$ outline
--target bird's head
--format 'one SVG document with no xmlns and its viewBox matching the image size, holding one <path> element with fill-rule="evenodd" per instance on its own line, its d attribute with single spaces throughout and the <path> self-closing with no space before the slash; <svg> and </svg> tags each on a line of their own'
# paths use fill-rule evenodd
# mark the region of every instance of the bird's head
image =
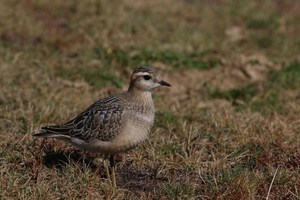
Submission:
<svg viewBox="0 0 300 200">
<path fill-rule="evenodd" d="M 134 89 L 145 91 L 150 91 L 150 92 L 154 89 L 161 86 L 166 86 L 170 87 L 171 85 L 162 79 L 160 75 L 159 71 L 152 67 L 148 66 L 143 66 L 134 70 L 132 74 L 130 79 L 130 83 L 129 90 Z"/>
</svg>

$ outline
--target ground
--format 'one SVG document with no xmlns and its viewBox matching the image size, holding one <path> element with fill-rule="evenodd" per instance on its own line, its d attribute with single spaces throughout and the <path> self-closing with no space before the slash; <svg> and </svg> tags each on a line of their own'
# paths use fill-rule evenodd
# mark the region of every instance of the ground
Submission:
<svg viewBox="0 0 300 200">
<path fill-rule="evenodd" d="M 291 0 L 281 1 L 247 1 L 191 0 L 115 1 L 89 0 L 85 1 L 3 0 L 0 4 L 0 181 L 0 199 L 266 199 L 300 199 L 300 92 L 300 2 Z M 51 139 L 35 139 L 31 135 L 44 125 L 62 123 L 73 117 L 97 99 L 127 90 L 131 70 L 141 65 L 150 65 L 159 69 L 164 79 L 172 84 L 172 88 L 161 88 L 153 93 L 157 111 L 155 124 L 152 130 L 150 139 L 134 150 L 119 156 L 117 170 L 117 188 L 113 188 L 105 176 L 102 155 L 88 154 L 62 142 Z"/>
</svg>

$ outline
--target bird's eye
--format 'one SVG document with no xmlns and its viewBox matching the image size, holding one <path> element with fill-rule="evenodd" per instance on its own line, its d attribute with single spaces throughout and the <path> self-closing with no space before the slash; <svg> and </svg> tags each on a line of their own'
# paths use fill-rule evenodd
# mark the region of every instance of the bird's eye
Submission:
<svg viewBox="0 0 300 200">
<path fill-rule="evenodd" d="M 151 76 L 147 75 L 145 75 L 143 76 L 145 80 L 150 80 L 151 78 Z"/>
</svg>

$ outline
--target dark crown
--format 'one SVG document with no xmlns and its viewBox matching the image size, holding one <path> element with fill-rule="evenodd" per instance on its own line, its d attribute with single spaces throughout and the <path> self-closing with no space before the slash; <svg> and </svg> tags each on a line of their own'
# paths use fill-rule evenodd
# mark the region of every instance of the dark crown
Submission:
<svg viewBox="0 0 300 200">
<path fill-rule="evenodd" d="M 136 68 L 133 73 L 144 72 L 153 73 L 157 74 L 160 72 L 154 68 L 150 66 L 141 66 L 143 67 Z"/>
</svg>

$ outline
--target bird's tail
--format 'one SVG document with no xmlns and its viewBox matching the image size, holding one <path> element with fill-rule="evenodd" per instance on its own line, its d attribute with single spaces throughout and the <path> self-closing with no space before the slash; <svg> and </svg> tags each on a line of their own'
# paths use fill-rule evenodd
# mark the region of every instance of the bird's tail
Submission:
<svg viewBox="0 0 300 200">
<path fill-rule="evenodd" d="M 70 128 L 58 126 L 51 126 L 49 127 L 42 127 L 41 130 L 42 132 L 34 134 L 31 136 L 38 137 L 57 137 L 62 135 L 66 135 L 70 129 Z"/>
<path fill-rule="evenodd" d="M 36 133 L 31 136 L 38 137 L 54 137 L 58 134 L 47 132 L 43 132 L 39 133 Z"/>
</svg>

